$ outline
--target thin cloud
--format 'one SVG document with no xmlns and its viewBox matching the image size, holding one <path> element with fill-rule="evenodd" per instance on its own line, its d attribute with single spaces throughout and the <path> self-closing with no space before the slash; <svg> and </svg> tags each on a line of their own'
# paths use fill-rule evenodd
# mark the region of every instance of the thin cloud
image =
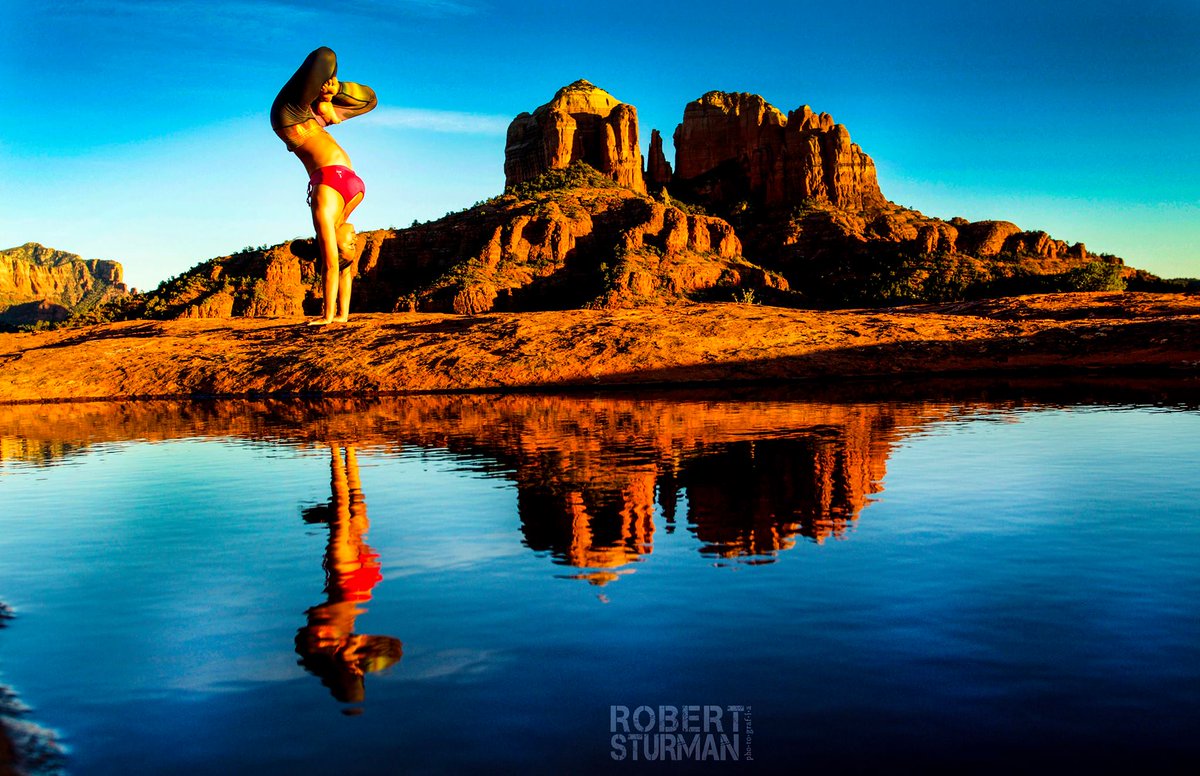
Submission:
<svg viewBox="0 0 1200 776">
<path fill-rule="evenodd" d="M 511 120 L 509 116 L 414 108 L 381 108 L 363 117 L 357 121 L 393 128 L 443 133 L 490 135 L 504 135 Z"/>
<path fill-rule="evenodd" d="M 76 0 L 70 3 L 58 3 L 51 7 L 56 18 L 75 16 L 98 20 L 126 20 L 131 18 L 185 21 L 202 26 L 206 25 L 229 26 L 251 24 L 310 24 L 313 20 L 335 14 L 342 17 L 355 16 L 370 20 L 374 23 L 386 23 L 397 16 L 412 15 L 431 17 L 473 15 L 482 9 L 474 0 L 342 0 L 333 12 L 327 0 L 231 0 L 213 5 L 209 0 L 176 0 L 170 3 L 150 2 L 143 0 Z"/>
<path fill-rule="evenodd" d="M 480 9 L 478 3 L 467 0 L 343 0 L 336 5 L 337 14 L 351 13 L 376 18 L 384 18 L 397 12 L 406 12 L 433 16 L 456 15 L 467 15 L 475 13 Z M 329 7 L 327 0 L 273 0 L 275 5 L 285 7 L 297 7 L 309 10 L 323 10 Z"/>
</svg>

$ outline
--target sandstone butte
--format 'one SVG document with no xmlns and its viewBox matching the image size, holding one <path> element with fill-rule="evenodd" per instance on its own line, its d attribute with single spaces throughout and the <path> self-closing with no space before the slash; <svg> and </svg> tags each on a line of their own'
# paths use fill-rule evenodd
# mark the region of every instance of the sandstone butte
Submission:
<svg viewBox="0 0 1200 776">
<path fill-rule="evenodd" d="M 705 192 L 704 200 L 714 203 L 748 200 L 770 207 L 796 204 L 809 199 L 825 200 L 840 208 L 860 211 L 881 210 L 887 203 L 878 185 L 874 162 L 851 140 L 848 130 L 825 113 L 815 114 L 807 105 L 785 115 L 756 94 L 713 92 L 686 106 L 683 121 L 674 132 L 677 158 L 673 179 Z"/>
<path fill-rule="evenodd" d="M 581 78 L 558 91 L 550 102 L 537 108 L 532 114 L 522 113 L 509 125 L 505 151 L 506 187 L 533 180 L 548 170 L 569 168 L 574 162 L 584 162 L 611 177 L 616 182 L 642 194 L 646 191 L 639 140 L 636 108 L 620 102 L 610 94 Z"/>
<path fill-rule="evenodd" d="M 785 114 L 755 94 L 711 92 L 688 104 L 675 134 L 675 166 L 666 161 L 660 132 L 652 131 L 646 161 L 640 152 L 636 109 L 583 79 L 559 90 L 550 102 L 512 120 L 505 148 L 506 193 L 430 223 L 361 233 L 352 323 L 314 332 L 297 324 L 321 304 L 313 241 L 303 239 L 208 260 L 146 294 L 126 295 L 116 263 L 92 263 L 93 281 L 63 282 L 97 298 L 93 320 L 113 322 L 35 334 L 0 335 L 0 402 L 112 397 L 536 389 L 603 385 L 873 376 L 957 371 L 1127 367 L 1196 371 L 1195 301 L 1184 295 L 1132 293 L 1010 296 L 1023 283 L 1045 291 L 1080 274 L 1110 282 L 1161 281 L 1122 262 L 1000 220 L 935 219 L 889 202 L 880 191 L 873 162 L 832 117 L 804 106 Z M 1010 295 L 995 301 L 956 302 L 968 296 Z M 915 299 L 943 304 L 895 306 Z"/>
</svg>

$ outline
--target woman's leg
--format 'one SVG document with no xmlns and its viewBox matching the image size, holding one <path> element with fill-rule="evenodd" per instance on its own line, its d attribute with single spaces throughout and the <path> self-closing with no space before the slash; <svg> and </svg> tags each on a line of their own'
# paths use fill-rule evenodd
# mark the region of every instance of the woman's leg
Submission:
<svg viewBox="0 0 1200 776">
<path fill-rule="evenodd" d="M 313 193 L 312 214 L 318 250 L 318 264 L 321 270 L 323 279 L 323 313 L 320 318 L 310 321 L 308 325 L 321 325 L 333 322 L 335 318 L 340 275 L 337 230 L 344 208 L 344 204 L 341 194 L 331 187 L 324 185 L 318 185 Z"/>
<path fill-rule="evenodd" d="M 353 225 L 346 220 L 362 199 L 361 193 L 354 196 L 350 202 L 346 204 L 342 214 L 342 221 L 337 228 L 340 274 L 337 292 L 337 311 L 334 320 L 341 322 L 348 322 L 353 277 L 356 270 L 357 248 L 357 238 Z"/>
<path fill-rule="evenodd" d="M 340 273 L 337 297 L 337 310 L 335 320 L 339 322 L 348 322 L 350 300 L 353 278 L 356 270 L 357 246 L 357 238 L 353 225 L 348 223 L 342 223 L 337 230 Z"/>
<path fill-rule="evenodd" d="M 352 226 L 344 221 L 362 200 L 362 193 L 355 195 L 348 204 L 336 189 L 326 185 L 318 185 L 313 193 L 312 212 L 323 282 L 323 313 L 320 318 L 309 321 L 309 325 L 323 325 L 337 321 L 344 322 L 348 320 L 350 296 L 356 249 L 356 240 Z M 341 265 L 348 262 L 344 270 Z"/>
</svg>

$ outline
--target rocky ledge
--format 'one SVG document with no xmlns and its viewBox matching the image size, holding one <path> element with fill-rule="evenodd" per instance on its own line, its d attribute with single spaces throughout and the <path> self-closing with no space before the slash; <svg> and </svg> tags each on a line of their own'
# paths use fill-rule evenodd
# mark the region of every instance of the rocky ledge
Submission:
<svg viewBox="0 0 1200 776">
<path fill-rule="evenodd" d="M 1094 293 L 1046 295 L 882 310 L 808 311 L 743 304 L 694 304 L 614 310 L 592 309 L 465 316 L 433 313 L 357 314 L 350 323 L 319 329 L 304 327 L 300 318 L 130 321 L 46 332 L 0 335 L 0 402 L 179 396 L 293 394 L 369 395 L 374 393 L 480 390 L 541 390 L 594 387 L 976 373 L 1148 369 L 1169 371 L 1193 379 L 1200 376 L 1200 299 L 1184 294 Z"/>
</svg>

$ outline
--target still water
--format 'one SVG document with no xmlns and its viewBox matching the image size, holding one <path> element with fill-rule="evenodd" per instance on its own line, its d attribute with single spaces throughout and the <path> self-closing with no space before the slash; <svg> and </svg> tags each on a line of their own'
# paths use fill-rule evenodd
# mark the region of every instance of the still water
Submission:
<svg viewBox="0 0 1200 776">
<path fill-rule="evenodd" d="M 891 401 L 768 396 L 417 397 L 371 401 L 84 404 L 0 408 L 0 597 L 16 615 L 0 633 L 0 679 L 31 709 L 22 723 L 50 730 L 66 752 L 56 763 L 71 773 L 569 773 L 680 770 L 646 758 L 686 757 L 692 768 L 808 771 L 1044 771 L 1101 765 L 1163 772 L 1200 763 L 1200 413 L 1193 402 L 1151 397 L 1070 404 L 1012 390 L 1002 397 Z"/>
</svg>

